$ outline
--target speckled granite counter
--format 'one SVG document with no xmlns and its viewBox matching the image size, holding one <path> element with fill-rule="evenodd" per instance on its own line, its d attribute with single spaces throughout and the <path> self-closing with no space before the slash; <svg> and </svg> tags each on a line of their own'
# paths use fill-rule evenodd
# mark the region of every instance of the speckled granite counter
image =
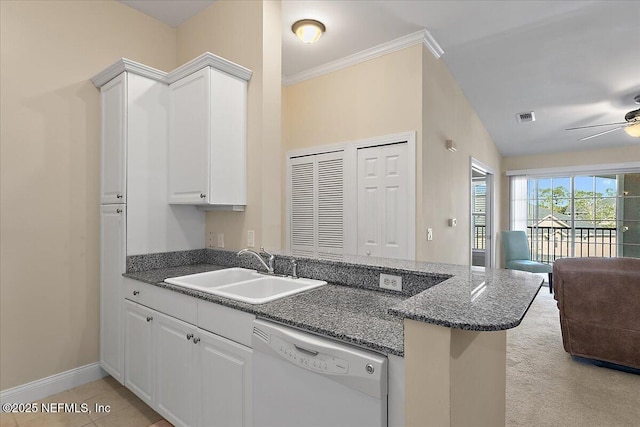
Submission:
<svg viewBox="0 0 640 427">
<path fill-rule="evenodd" d="M 389 308 L 401 302 L 408 297 L 352 287 L 330 284 L 265 304 L 252 305 L 163 282 L 167 278 L 227 268 L 209 264 L 197 264 L 185 266 L 128 273 L 124 276 L 202 299 L 254 314 L 260 317 L 337 339 L 349 343 L 387 354 L 403 355 L 404 351 L 402 319 L 388 313 Z"/>
<path fill-rule="evenodd" d="M 307 330 L 378 351 L 403 356 L 404 350 L 402 319 L 406 318 L 453 328 L 477 331 L 495 331 L 513 328 L 519 324 L 542 285 L 542 279 L 529 273 L 510 270 L 477 270 L 466 266 L 358 257 L 345 257 L 340 260 L 327 260 L 307 259 L 296 256 L 300 266 L 300 276 L 330 281 L 339 279 L 348 286 L 332 284 L 268 303 L 253 305 L 164 283 L 163 279 L 229 267 L 231 262 L 238 263 L 229 251 L 214 251 L 214 256 L 203 255 L 203 260 L 218 262 L 227 266 L 207 263 L 126 273 L 125 276 L 240 310 L 284 324 Z M 411 292 L 402 294 L 374 291 L 370 281 L 376 279 L 379 272 L 401 275 L 410 285 Z M 279 265 L 286 266 L 293 254 L 279 253 Z M 242 267 L 257 268 L 251 265 L 240 263 Z"/>
</svg>

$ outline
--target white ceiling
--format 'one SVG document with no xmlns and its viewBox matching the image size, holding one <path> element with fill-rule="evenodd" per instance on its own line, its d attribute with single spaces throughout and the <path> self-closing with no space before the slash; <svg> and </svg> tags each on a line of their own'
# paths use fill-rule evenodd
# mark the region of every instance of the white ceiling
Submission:
<svg viewBox="0 0 640 427">
<path fill-rule="evenodd" d="M 636 145 L 640 152 L 640 140 L 629 136 L 621 130 L 582 142 L 576 140 L 591 133 L 595 130 L 564 131 L 570 127 L 622 121 L 626 112 L 640 107 L 633 102 L 633 96 L 640 94 L 640 0 L 622 1 L 359 1 L 292 1 L 282 0 L 283 75 L 289 76 L 426 28 L 445 51 L 442 57 L 504 156 L 510 156 Z M 212 1 L 121 1 L 174 26 L 178 24 L 209 5 Z M 291 23 L 302 18 L 318 19 L 326 25 L 328 31 L 315 45 L 304 45 L 297 40 L 290 29 Z M 514 114 L 532 110 L 536 112 L 536 122 L 519 124 Z"/>
<path fill-rule="evenodd" d="M 214 0 L 117 0 L 120 2 L 144 13 L 173 27 L 178 26 L 207 7 L 214 3 Z"/>
</svg>

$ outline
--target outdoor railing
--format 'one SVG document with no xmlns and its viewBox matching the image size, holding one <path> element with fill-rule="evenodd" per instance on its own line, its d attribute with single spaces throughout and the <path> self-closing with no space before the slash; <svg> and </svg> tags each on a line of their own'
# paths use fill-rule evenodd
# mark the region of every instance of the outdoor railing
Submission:
<svg viewBox="0 0 640 427">
<path fill-rule="evenodd" d="M 486 225 L 474 225 L 474 234 L 473 249 L 485 250 L 485 246 L 486 242 Z"/>
<path fill-rule="evenodd" d="M 527 232 L 531 255 L 533 260 L 548 263 L 552 263 L 555 259 L 565 257 L 617 257 L 618 247 L 616 228 L 596 228 L 578 227 L 573 229 L 565 228 L 539 227 L 528 227 Z M 478 250 L 484 250 L 486 241 L 486 226 L 477 224 L 474 228 L 473 249 Z"/>
<path fill-rule="evenodd" d="M 565 257 L 617 257 L 617 250 L 616 228 L 586 228 L 577 227 L 573 229 L 567 228 L 537 227 L 528 227 L 527 231 L 532 259 L 541 262 L 552 263 L 555 259 Z"/>
</svg>

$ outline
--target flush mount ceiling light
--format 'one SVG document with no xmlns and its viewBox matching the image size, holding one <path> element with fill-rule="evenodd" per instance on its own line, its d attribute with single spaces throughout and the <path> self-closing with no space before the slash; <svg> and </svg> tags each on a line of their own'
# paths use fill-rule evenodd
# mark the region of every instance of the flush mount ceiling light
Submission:
<svg viewBox="0 0 640 427">
<path fill-rule="evenodd" d="M 316 20 L 308 19 L 303 19 L 295 22 L 292 26 L 292 30 L 303 43 L 310 44 L 316 42 L 322 35 L 326 30 L 325 25 L 320 22 Z"/>
</svg>

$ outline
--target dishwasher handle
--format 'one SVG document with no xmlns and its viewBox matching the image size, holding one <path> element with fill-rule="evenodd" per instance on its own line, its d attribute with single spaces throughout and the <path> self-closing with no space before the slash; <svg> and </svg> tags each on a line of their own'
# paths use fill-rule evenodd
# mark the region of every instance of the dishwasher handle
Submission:
<svg viewBox="0 0 640 427">
<path fill-rule="evenodd" d="M 311 350 L 303 348 L 295 344 L 294 345 L 295 349 L 300 352 L 307 355 L 312 356 L 316 356 L 320 353 L 317 351 Z"/>
</svg>

